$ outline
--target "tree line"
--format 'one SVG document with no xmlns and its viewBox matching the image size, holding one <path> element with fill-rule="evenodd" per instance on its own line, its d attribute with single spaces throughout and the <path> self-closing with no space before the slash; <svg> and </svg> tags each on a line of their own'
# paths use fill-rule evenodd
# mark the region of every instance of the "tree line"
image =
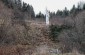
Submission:
<svg viewBox="0 0 85 55">
<path fill-rule="evenodd" d="M 40 12 L 38 14 L 37 13 L 35 17 L 35 13 L 34 10 L 32 6 L 24 2 L 21 1 L 23 0 L 2 0 L 6 6 L 7 6 L 12 9 L 13 9 L 17 12 L 21 11 L 20 12 L 24 15 L 24 18 L 29 18 L 27 17 L 34 18 L 45 18 L 45 15 L 44 14 Z M 81 4 L 78 4 L 77 7 L 74 5 L 73 6 L 71 9 L 72 10 L 68 10 L 66 6 L 64 9 L 65 10 L 59 10 L 56 12 L 50 12 L 49 10 L 50 18 L 58 17 L 62 17 L 60 18 L 64 17 L 62 18 L 69 16 L 74 16 L 79 12 L 85 10 L 85 3 L 84 5 L 81 1 Z M 83 5 L 83 7 L 80 6 Z M 23 19 L 21 17 L 19 18 Z M 21 16 L 23 15 L 19 15 Z"/>
<path fill-rule="evenodd" d="M 22 2 L 22 0 L 1 0 L 7 7 L 10 8 L 14 10 L 14 15 L 15 15 L 16 19 L 20 18 L 20 19 L 29 18 L 30 17 L 30 18 L 34 18 L 35 17 L 35 13 L 34 10 L 32 6 L 24 2 Z M 22 18 L 22 15 L 21 14 L 23 14 L 23 18 Z M 28 17 L 25 17 L 25 16 L 28 16 Z M 22 13 L 20 14 L 20 13 Z M 20 17 L 21 16 L 21 17 Z"/>
<path fill-rule="evenodd" d="M 84 10 L 85 10 L 85 2 L 84 5 L 81 1 L 80 5 L 78 2 L 77 8 L 74 4 L 73 6 L 69 11 L 67 7 L 64 8 L 64 10 L 57 10 L 57 12 L 50 12 L 49 10 L 50 18 L 59 17 L 64 18 L 68 16 L 74 16 L 78 13 Z M 42 18 L 46 16 L 40 12 L 35 16 L 38 18 Z"/>
</svg>

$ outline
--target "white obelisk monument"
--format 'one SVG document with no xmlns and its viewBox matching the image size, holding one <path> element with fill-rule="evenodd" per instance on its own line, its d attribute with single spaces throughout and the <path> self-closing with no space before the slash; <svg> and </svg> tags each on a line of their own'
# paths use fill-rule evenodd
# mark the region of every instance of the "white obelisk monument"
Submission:
<svg viewBox="0 0 85 55">
<path fill-rule="evenodd" d="M 46 25 L 49 25 L 49 19 L 50 15 L 49 17 L 49 12 L 46 8 Z"/>
</svg>

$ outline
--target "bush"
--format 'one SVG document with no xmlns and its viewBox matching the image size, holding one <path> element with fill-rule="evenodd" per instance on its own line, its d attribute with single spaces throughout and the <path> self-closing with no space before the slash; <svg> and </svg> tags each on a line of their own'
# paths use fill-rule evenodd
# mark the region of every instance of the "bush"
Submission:
<svg viewBox="0 0 85 55">
<path fill-rule="evenodd" d="M 52 41 L 57 41 L 58 36 L 62 29 L 60 27 L 53 25 L 51 25 L 50 28 L 50 37 Z"/>
<path fill-rule="evenodd" d="M 50 37 L 52 41 L 60 41 L 58 39 L 58 35 L 65 29 L 69 29 L 71 27 L 64 25 L 60 26 L 54 25 L 52 25 L 48 28 L 50 28 L 50 34 L 49 32 L 50 36 Z"/>
</svg>

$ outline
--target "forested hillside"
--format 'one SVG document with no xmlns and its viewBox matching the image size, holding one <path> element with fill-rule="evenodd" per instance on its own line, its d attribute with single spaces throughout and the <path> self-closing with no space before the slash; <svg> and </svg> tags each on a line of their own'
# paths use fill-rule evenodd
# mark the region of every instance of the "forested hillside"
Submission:
<svg viewBox="0 0 85 55">
<path fill-rule="evenodd" d="M 49 10 L 50 16 L 50 25 L 48 26 L 45 25 L 45 15 L 40 12 L 38 12 L 40 13 L 35 15 L 34 9 L 33 9 L 32 5 L 26 3 L 21 1 L 22 0 L 0 0 L 0 55 L 84 55 L 85 53 L 85 5 L 84 3 L 82 8 L 81 5 L 78 4 L 78 5 L 76 8 L 74 4 L 71 10 L 68 10 L 65 6 L 65 9 L 63 11 L 59 10 L 55 12 L 50 12 Z"/>
</svg>

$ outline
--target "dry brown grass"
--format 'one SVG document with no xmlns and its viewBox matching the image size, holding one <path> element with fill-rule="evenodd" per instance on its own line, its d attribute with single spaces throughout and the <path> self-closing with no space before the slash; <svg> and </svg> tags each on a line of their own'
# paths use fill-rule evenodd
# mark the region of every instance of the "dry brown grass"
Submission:
<svg viewBox="0 0 85 55">
<path fill-rule="evenodd" d="M 0 55 L 19 55 L 20 53 L 20 51 L 22 51 L 21 49 L 19 52 L 18 50 L 16 46 L 1 46 L 0 49 Z"/>
<path fill-rule="evenodd" d="M 25 54 L 30 55 L 32 54 L 34 50 L 33 50 L 32 46 L 25 45 L 21 45 L 17 44 L 19 45 L 11 45 L 5 46 L 7 45 L 3 46 L 0 46 L 0 55 L 27 55 Z"/>
</svg>

